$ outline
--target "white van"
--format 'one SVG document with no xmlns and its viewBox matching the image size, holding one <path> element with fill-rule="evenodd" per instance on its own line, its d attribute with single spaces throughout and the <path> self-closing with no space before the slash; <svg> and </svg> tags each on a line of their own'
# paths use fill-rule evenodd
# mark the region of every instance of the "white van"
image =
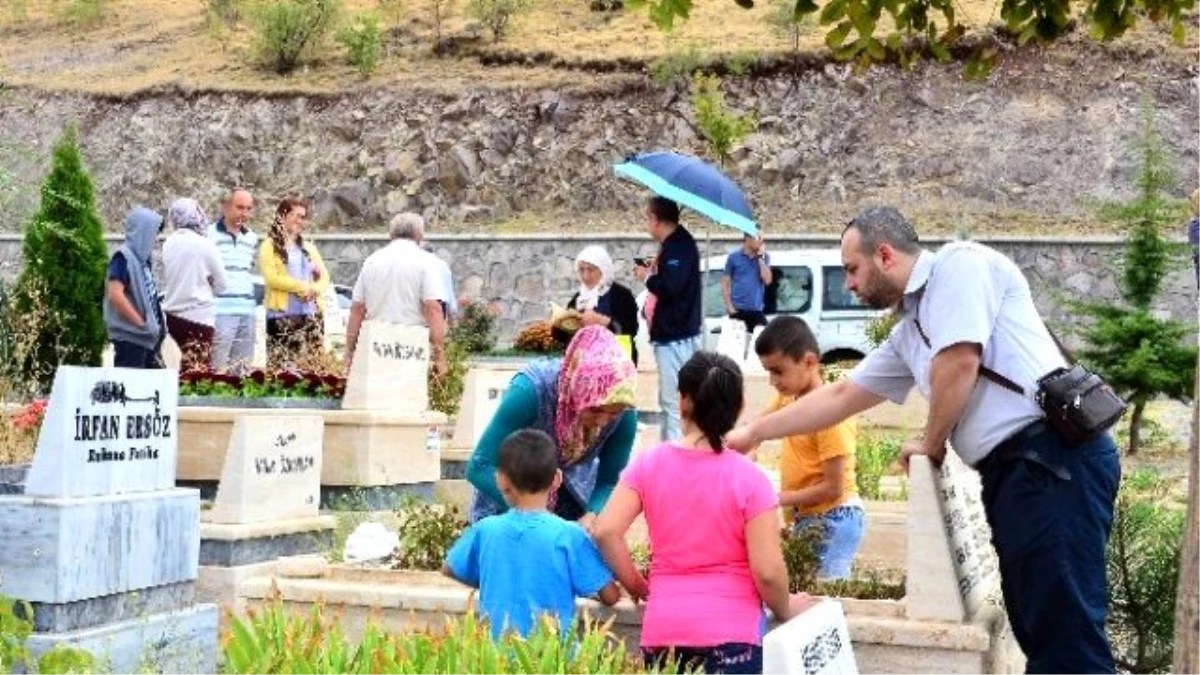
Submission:
<svg viewBox="0 0 1200 675">
<path fill-rule="evenodd" d="M 887 310 L 874 310 L 867 307 L 845 288 L 845 276 L 839 249 L 801 249 L 797 250 L 768 251 L 773 273 L 773 283 L 766 289 L 765 312 L 769 319 L 779 315 L 795 315 L 803 319 L 815 333 L 825 363 L 859 359 L 871 349 L 866 333 L 866 326 Z M 705 318 L 704 349 L 715 350 L 726 315 L 721 286 L 726 256 L 721 254 L 703 261 L 705 295 L 704 300 Z M 650 349 L 644 317 L 640 317 L 641 321 L 638 338 L 640 353 L 648 353 Z M 639 310 L 643 304 L 646 294 L 645 290 L 638 296 Z"/>
<path fill-rule="evenodd" d="M 872 349 L 866 335 L 866 325 L 886 311 L 870 309 L 845 287 L 845 275 L 839 249 L 768 250 L 773 276 L 772 284 L 767 287 L 764 310 L 768 320 L 779 315 L 792 315 L 801 317 L 814 332 L 822 352 L 822 361 L 829 362 L 859 359 Z M 705 349 L 714 349 L 726 314 L 721 286 L 726 255 L 709 257 L 701 266 L 704 271 Z"/>
</svg>

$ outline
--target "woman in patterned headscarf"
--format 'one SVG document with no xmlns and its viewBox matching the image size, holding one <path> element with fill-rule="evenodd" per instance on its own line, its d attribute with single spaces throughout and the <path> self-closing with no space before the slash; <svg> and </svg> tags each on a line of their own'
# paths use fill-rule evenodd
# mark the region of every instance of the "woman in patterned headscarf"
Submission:
<svg viewBox="0 0 1200 675">
<path fill-rule="evenodd" d="M 556 443 L 563 479 L 561 487 L 551 500 L 551 509 L 561 517 L 587 525 L 604 506 L 630 456 L 636 435 L 637 419 L 635 404 L 637 369 L 609 331 L 599 326 L 586 326 L 575 335 L 562 359 L 536 361 L 514 376 L 467 466 L 467 477 L 476 490 L 471 516 L 473 521 L 508 509 L 494 477 L 501 443 L 513 432 L 531 427 L 546 432 Z"/>
<path fill-rule="evenodd" d="M 182 198 L 174 200 L 168 211 L 167 220 L 174 230 L 165 243 L 163 249 L 163 293 L 162 308 L 165 314 L 168 332 L 181 351 L 180 370 L 209 370 L 211 366 L 211 353 L 215 330 L 215 313 L 214 294 L 222 292 L 226 285 L 225 270 L 215 243 L 207 237 L 208 219 L 195 199 Z"/>
</svg>

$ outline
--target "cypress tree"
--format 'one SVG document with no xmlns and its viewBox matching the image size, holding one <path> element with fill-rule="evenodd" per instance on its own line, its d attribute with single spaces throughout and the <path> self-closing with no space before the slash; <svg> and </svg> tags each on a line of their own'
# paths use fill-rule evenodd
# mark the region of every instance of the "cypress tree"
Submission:
<svg viewBox="0 0 1200 675">
<path fill-rule="evenodd" d="M 39 208 L 26 228 L 23 246 L 24 268 L 17 286 L 16 309 L 29 312 L 35 305 L 44 310 L 44 319 L 34 329 L 37 335 L 27 362 L 15 365 L 39 384 L 42 391 L 48 390 L 58 364 L 98 366 L 107 340 L 102 308 L 108 253 L 103 237 L 103 226 L 96 208 L 93 183 L 83 163 L 75 127 L 71 123 L 53 149 L 51 168 L 41 188 Z"/>
</svg>

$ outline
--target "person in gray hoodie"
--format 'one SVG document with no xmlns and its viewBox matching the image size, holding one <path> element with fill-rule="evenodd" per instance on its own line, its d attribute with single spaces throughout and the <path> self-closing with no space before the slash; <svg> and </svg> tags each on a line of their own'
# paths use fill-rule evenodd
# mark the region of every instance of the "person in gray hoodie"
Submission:
<svg viewBox="0 0 1200 675">
<path fill-rule="evenodd" d="M 114 366 L 145 369 L 163 368 L 159 350 L 166 333 L 165 322 L 151 268 L 151 256 L 163 224 L 162 216 L 145 207 L 135 207 L 125 218 L 126 232 L 125 242 L 111 258 L 108 268 L 103 313 L 109 337 L 114 347 Z"/>
</svg>

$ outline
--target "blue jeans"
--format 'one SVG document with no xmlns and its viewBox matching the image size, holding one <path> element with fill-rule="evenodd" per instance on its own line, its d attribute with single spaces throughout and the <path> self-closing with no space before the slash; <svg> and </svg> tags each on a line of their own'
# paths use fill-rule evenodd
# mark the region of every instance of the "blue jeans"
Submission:
<svg viewBox="0 0 1200 675">
<path fill-rule="evenodd" d="M 818 548 L 820 559 L 819 578 L 831 580 L 844 579 L 850 576 L 852 564 L 861 544 L 866 526 L 864 509 L 856 505 L 842 505 L 823 513 L 799 518 L 793 527 L 795 532 L 810 526 L 816 526 L 824 528 L 824 537 Z"/>
<path fill-rule="evenodd" d="M 682 429 L 679 406 L 678 377 L 679 370 L 700 348 L 700 336 L 667 343 L 654 343 L 653 347 L 659 375 L 659 385 L 658 400 L 662 416 L 660 438 L 664 440 L 677 440 L 682 437 Z"/>
<path fill-rule="evenodd" d="M 1115 673 L 1115 664 L 1105 629 L 1108 602 L 1106 550 L 1120 475 L 1118 452 L 1108 433 L 1077 447 L 1070 447 L 1057 432 L 1049 429 L 1022 442 L 1018 458 L 981 462 L 982 499 L 998 558 L 1005 606 L 1016 639 L 1026 656 L 1028 673 Z"/>
<path fill-rule="evenodd" d="M 677 659 L 677 673 L 692 672 L 738 674 L 755 674 L 762 673 L 763 665 L 763 653 L 761 645 L 740 643 L 726 643 L 715 647 L 698 647 L 644 648 L 642 652 L 644 661 L 648 669 L 662 669 L 665 660 L 669 658 Z"/>
</svg>

